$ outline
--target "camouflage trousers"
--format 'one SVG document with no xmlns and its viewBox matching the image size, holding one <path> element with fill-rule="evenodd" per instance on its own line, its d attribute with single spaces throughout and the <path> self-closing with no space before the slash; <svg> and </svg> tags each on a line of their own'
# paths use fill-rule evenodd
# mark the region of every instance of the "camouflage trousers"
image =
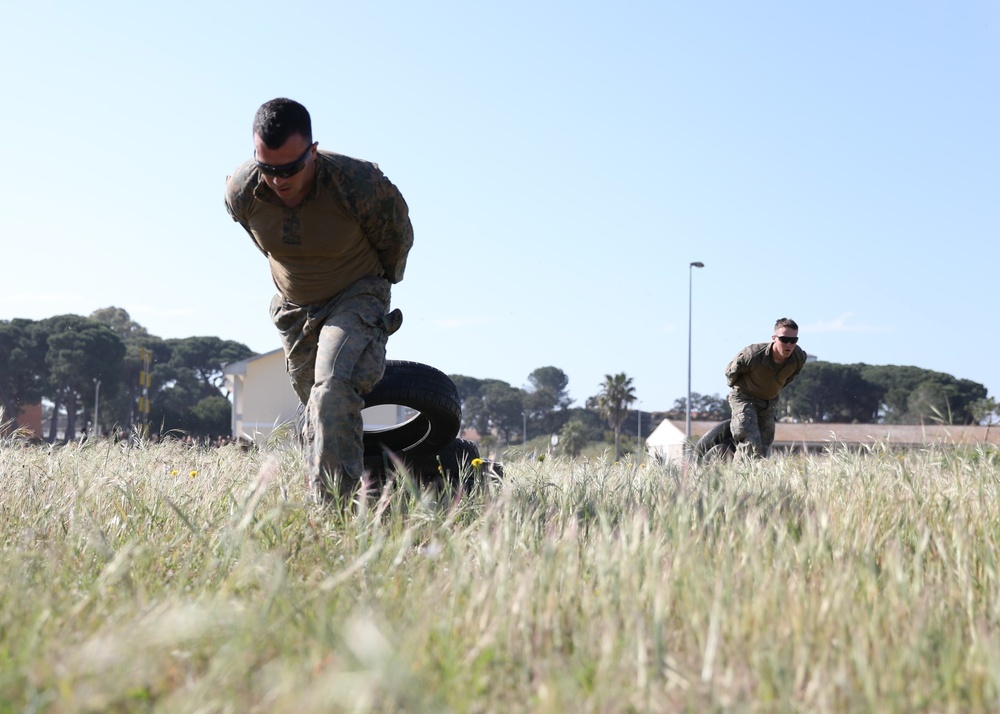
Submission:
<svg viewBox="0 0 1000 714">
<path fill-rule="evenodd" d="M 767 456 L 775 435 L 776 409 L 777 399 L 766 400 L 753 397 L 735 388 L 730 391 L 728 398 L 732 413 L 731 428 L 738 452 L 754 458 L 761 458 Z"/>
<path fill-rule="evenodd" d="M 384 374 L 387 336 L 382 320 L 389 304 L 389 283 L 381 278 L 371 277 L 360 280 L 326 303 L 317 305 L 297 305 L 276 294 L 270 306 L 271 317 L 280 334 L 291 384 L 305 408 L 304 438 L 307 462 L 307 487 L 322 500 L 334 500 L 339 497 L 344 505 L 350 499 L 364 475 L 363 424 L 361 413 L 364 405 L 363 395 L 372 389 Z"/>
</svg>

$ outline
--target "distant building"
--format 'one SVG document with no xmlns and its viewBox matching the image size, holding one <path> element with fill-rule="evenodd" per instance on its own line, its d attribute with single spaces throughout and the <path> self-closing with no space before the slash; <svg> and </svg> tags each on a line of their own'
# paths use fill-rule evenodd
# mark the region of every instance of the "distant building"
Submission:
<svg viewBox="0 0 1000 714">
<path fill-rule="evenodd" d="M 854 448 L 884 444 L 896 448 L 916 448 L 935 444 L 948 445 L 1000 445 L 1000 426 L 866 424 L 810 423 L 792 423 L 778 422 L 772 449 L 787 451 L 819 451 L 840 445 Z M 678 461 L 684 457 L 685 422 L 680 420 L 663 420 L 646 440 L 647 453 L 665 460 Z M 692 443 L 696 441 L 720 422 L 716 421 L 691 421 Z"/>
<path fill-rule="evenodd" d="M 4 414 L 3 419 L 0 423 L 0 436 L 7 436 L 17 429 L 29 439 L 42 438 L 42 408 L 41 403 L 22 405 L 20 413 L 11 420 L 11 415 Z"/>
</svg>

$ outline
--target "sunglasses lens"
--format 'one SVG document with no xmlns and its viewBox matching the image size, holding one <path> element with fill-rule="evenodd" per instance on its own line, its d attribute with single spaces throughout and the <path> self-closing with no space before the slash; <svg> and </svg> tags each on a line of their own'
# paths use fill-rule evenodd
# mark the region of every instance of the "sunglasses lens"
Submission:
<svg viewBox="0 0 1000 714">
<path fill-rule="evenodd" d="M 276 167 L 260 164 L 257 165 L 263 173 L 271 177 L 284 178 L 289 178 L 301 171 L 305 163 L 305 160 L 300 160 L 291 165 Z"/>
<path fill-rule="evenodd" d="M 255 161 L 256 165 L 261 172 L 270 177 L 283 178 L 289 178 L 300 172 L 304 167 L 311 151 L 312 147 L 309 147 L 303 155 L 297 160 L 293 162 L 278 166 L 274 166 Z"/>
</svg>

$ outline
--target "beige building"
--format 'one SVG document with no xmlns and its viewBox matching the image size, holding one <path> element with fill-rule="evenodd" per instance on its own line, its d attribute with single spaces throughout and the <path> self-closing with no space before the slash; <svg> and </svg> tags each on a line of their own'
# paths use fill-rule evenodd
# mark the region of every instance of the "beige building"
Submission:
<svg viewBox="0 0 1000 714">
<path fill-rule="evenodd" d="M 286 430 L 289 436 L 293 434 L 300 404 L 287 376 L 283 350 L 279 348 L 270 352 L 227 365 L 223 370 L 228 388 L 232 398 L 232 434 L 235 438 L 246 437 L 261 445 L 267 441 L 273 432 L 280 428 Z M 386 427 L 402 422 L 413 411 L 398 405 L 380 405 L 362 411 L 365 428 Z"/>
</svg>

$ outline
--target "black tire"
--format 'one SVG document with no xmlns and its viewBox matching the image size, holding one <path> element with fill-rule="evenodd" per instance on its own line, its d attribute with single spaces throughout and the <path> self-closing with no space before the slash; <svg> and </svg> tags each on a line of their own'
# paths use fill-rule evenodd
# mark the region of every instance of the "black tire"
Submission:
<svg viewBox="0 0 1000 714">
<path fill-rule="evenodd" d="M 456 438 L 435 456 L 425 458 L 413 466 L 413 473 L 421 483 L 432 483 L 442 485 L 447 481 L 456 491 L 460 488 L 465 492 L 472 491 L 476 482 L 476 471 L 472 465 L 472 460 L 481 458 L 477 443 L 467 440 Z"/>
<path fill-rule="evenodd" d="M 494 461 L 483 460 L 477 469 L 472 460 L 481 458 L 477 443 L 467 440 L 455 438 L 438 453 L 415 460 L 404 457 L 400 459 L 402 466 L 413 480 L 421 486 L 442 489 L 447 485 L 453 490 L 466 494 L 473 492 L 477 483 L 486 484 L 490 479 L 501 480 L 504 474 L 502 464 Z M 366 468 L 372 481 L 380 487 L 385 484 L 389 475 L 397 471 L 397 464 L 386 457 L 366 457 Z"/>
<path fill-rule="evenodd" d="M 388 360 L 383 377 L 364 398 L 365 407 L 389 404 L 403 405 L 414 410 L 418 413 L 406 421 L 383 429 L 365 430 L 363 436 L 364 451 L 366 462 L 376 459 L 382 460 L 386 450 L 411 461 L 438 453 L 455 438 L 459 430 L 461 418 L 461 406 L 456 386 L 450 378 L 438 369 L 417 362 Z"/>
<path fill-rule="evenodd" d="M 693 448 L 693 456 L 696 462 L 704 462 L 719 459 L 731 459 L 735 453 L 735 442 L 732 435 L 730 420 L 725 420 L 712 428 L 701 437 Z"/>
</svg>

